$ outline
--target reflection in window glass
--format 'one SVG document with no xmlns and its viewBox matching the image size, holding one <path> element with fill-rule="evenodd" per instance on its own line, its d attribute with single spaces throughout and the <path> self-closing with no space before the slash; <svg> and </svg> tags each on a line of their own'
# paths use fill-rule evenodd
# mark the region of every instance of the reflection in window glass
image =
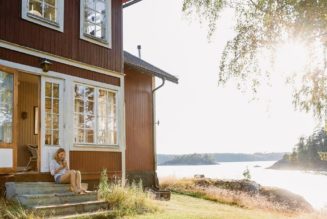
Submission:
<svg viewBox="0 0 327 219">
<path fill-rule="evenodd" d="M 13 126 L 13 76 L 14 75 L 3 72 L 0 71 L 0 143 L 12 143 Z"/>
<path fill-rule="evenodd" d="M 106 28 L 107 6 L 107 1 L 105 0 L 83 0 L 85 1 L 84 8 L 84 33 L 87 35 L 104 40 L 107 40 L 106 32 Z"/>
<path fill-rule="evenodd" d="M 57 22 L 57 7 L 56 0 L 29 0 L 29 4 L 28 2 L 29 8 L 29 14 L 30 14 L 43 18 L 52 22 Z"/>
<path fill-rule="evenodd" d="M 116 101 L 116 93 L 106 89 L 98 88 L 91 87 L 86 85 L 76 84 L 75 87 L 75 110 L 74 123 L 75 143 L 95 144 L 108 145 L 114 145 L 118 144 L 117 137 L 117 124 Z"/>
</svg>

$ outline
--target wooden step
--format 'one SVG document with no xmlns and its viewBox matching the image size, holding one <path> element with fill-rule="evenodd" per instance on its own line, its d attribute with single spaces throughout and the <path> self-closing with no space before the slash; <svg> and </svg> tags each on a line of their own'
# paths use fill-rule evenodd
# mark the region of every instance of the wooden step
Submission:
<svg viewBox="0 0 327 219">
<path fill-rule="evenodd" d="M 84 213 L 89 212 L 94 212 L 109 209 L 108 204 L 106 201 L 87 201 L 89 202 L 72 203 L 66 204 L 52 205 L 36 206 L 31 209 L 36 210 L 37 214 L 38 214 L 50 217 L 58 216 L 63 215 L 72 215 Z"/>
<path fill-rule="evenodd" d="M 46 194 L 30 194 L 18 195 L 17 198 L 20 203 L 25 207 L 29 208 L 42 205 L 52 205 L 59 204 L 76 203 L 88 201 L 96 201 L 97 199 L 97 192 L 89 192 L 85 194 L 77 194 L 70 192 L 66 193 L 62 193 Z"/>
</svg>

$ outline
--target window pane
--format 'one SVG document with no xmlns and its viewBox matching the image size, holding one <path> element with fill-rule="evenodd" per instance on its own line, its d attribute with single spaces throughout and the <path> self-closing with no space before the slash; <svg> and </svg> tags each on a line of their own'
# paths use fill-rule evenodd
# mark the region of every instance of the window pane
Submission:
<svg viewBox="0 0 327 219">
<path fill-rule="evenodd" d="M 52 6 L 45 4 L 44 9 L 44 18 L 45 18 L 51 21 L 55 22 L 56 20 L 56 8 Z"/>
<path fill-rule="evenodd" d="M 95 36 L 95 25 L 92 23 L 87 22 L 84 24 L 85 28 L 84 32 L 87 34 L 94 36 Z"/>
<path fill-rule="evenodd" d="M 98 117 L 98 129 L 102 130 L 106 130 L 107 124 L 107 119 L 104 117 Z"/>
<path fill-rule="evenodd" d="M 94 112 L 94 106 L 95 106 L 94 102 L 86 102 L 86 112 L 84 113 L 88 114 L 92 114 L 93 116 Z"/>
<path fill-rule="evenodd" d="M 55 115 L 54 113 L 53 118 L 52 124 L 53 124 L 52 128 L 55 129 L 59 129 L 59 115 Z"/>
<path fill-rule="evenodd" d="M 50 130 L 47 130 L 45 134 L 45 144 L 47 145 L 51 145 L 52 135 Z"/>
<path fill-rule="evenodd" d="M 95 4 L 95 9 L 96 11 L 101 13 L 105 13 L 105 10 L 106 6 L 105 1 L 101 0 L 97 0 Z"/>
<path fill-rule="evenodd" d="M 86 87 L 85 92 L 85 96 L 86 96 L 88 100 L 94 101 L 94 88 Z"/>
<path fill-rule="evenodd" d="M 85 7 L 87 7 L 93 9 L 95 7 L 94 2 L 95 4 L 95 0 L 85 0 Z"/>
<path fill-rule="evenodd" d="M 46 130 L 50 130 L 52 128 L 51 124 L 52 126 L 52 118 L 51 114 L 47 113 L 45 117 L 45 124 Z"/>
<path fill-rule="evenodd" d="M 85 21 L 93 23 L 97 22 L 96 21 L 96 12 L 93 10 L 85 9 L 84 17 Z"/>
<path fill-rule="evenodd" d="M 53 113 L 59 114 L 59 100 L 57 99 L 53 99 Z"/>
<path fill-rule="evenodd" d="M 45 93 L 46 97 L 52 97 L 52 83 L 46 82 L 45 87 Z"/>
<path fill-rule="evenodd" d="M 75 112 L 78 113 L 84 113 L 84 102 L 83 100 L 75 99 Z"/>
<path fill-rule="evenodd" d="M 53 133 L 53 143 L 51 144 L 55 145 L 59 145 L 59 131 L 58 130 L 54 130 Z"/>
<path fill-rule="evenodd" d="M 43 17 L 42 12 L 42 2 L 40 2 L 36 0 L 30 0 L 29 3 L 29 13 L 30 13 L 37 16 Z"/>
<path fill-rule="evenodd" d="M 84 141 L 84 130 L 82 129 L 78 129 L 77 138 L 76 139 L 77 141 L 75 142 L 83 143 Z"/>
<path fill-rule="evenodd" d="M 78 122 L 76 127 L 81 128 L 85 128 L 84 115 L 77 115 L 77 122 Z"/>
<path fill-rule="evenodd" d="M 45 101 L 45 105 L 46 111 L 52 112 L 51 111 L 52 108 L 51 103 L 51 98 L 46 98 Z"/>
<path fill-rule="evenodd" d="M 94 143 L 94 131 L 92 130 L 86 130 L 86 143 Z"/>
<path fill-rule="evenodd" d="M 84 87 L 80 85 L 75 85 L 75 98 L 82 99 L 84 98 Z"/>
<path fill-rule="evenodd" d="M 45 0 L 43 1 L 49 5 L 54 6 L 56 6 L 56 0 Z"/>
<path fill-rule="evenodd" d="M 0 72 L 0 143 L 11 143 L 12 141 L 12 128 L 13 108 L 13 75 L 2 72 Z"/>
<path fill-rule="evenodd" d="M 91 129 L 95 128 L 95 124 L 94 126 L 95 121 L 95 117 L 90 115 L 87 115 L 85 118 L 85 128 L 87 128 Z"/>
<path fill-rule="evenodd" d="M 53 84 L 53 97 L 55 98 L 59 98 L 59 84 Z"/>
</svg>

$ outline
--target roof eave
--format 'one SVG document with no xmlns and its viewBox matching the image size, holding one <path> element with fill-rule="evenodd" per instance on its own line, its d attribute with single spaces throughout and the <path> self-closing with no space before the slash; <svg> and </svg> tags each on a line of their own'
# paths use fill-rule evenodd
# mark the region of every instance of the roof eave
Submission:
<svg viewBox="0 0 327 219">
<path fill-rule="evenodd" d="M 125 62 L 124 64 L 135 69 L 139 70 L 141 72 L 151 75 L 153 75 L 160 78 L 164 79 L 173 83 L 178 84 L 178 78 L 173 76 L 171 77 L 170 77 L 163 75 L 157 73 L 149 70 L 145 68 L 143 68 L 137 65 L 134 65 L 130 63 Z"/>
</svg>

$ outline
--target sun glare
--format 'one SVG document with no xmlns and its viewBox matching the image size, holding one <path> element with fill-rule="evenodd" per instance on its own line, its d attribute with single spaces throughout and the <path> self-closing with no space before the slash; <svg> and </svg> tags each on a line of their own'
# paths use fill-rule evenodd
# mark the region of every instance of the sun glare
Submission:
<svg viewBox="0 0 327 219">
<path fill-rule="evenodd" d="M 308 61 L 308 50 L 304 43 L 293 41 L 295 42 L 291 42 L 283 44 L 278 47 L 276 51 L 275 70 L 283 74 L 292 74 L 294 73 L 301 74 L 301 72 L 304 72 L 306 65 Z"/>
</svg>

